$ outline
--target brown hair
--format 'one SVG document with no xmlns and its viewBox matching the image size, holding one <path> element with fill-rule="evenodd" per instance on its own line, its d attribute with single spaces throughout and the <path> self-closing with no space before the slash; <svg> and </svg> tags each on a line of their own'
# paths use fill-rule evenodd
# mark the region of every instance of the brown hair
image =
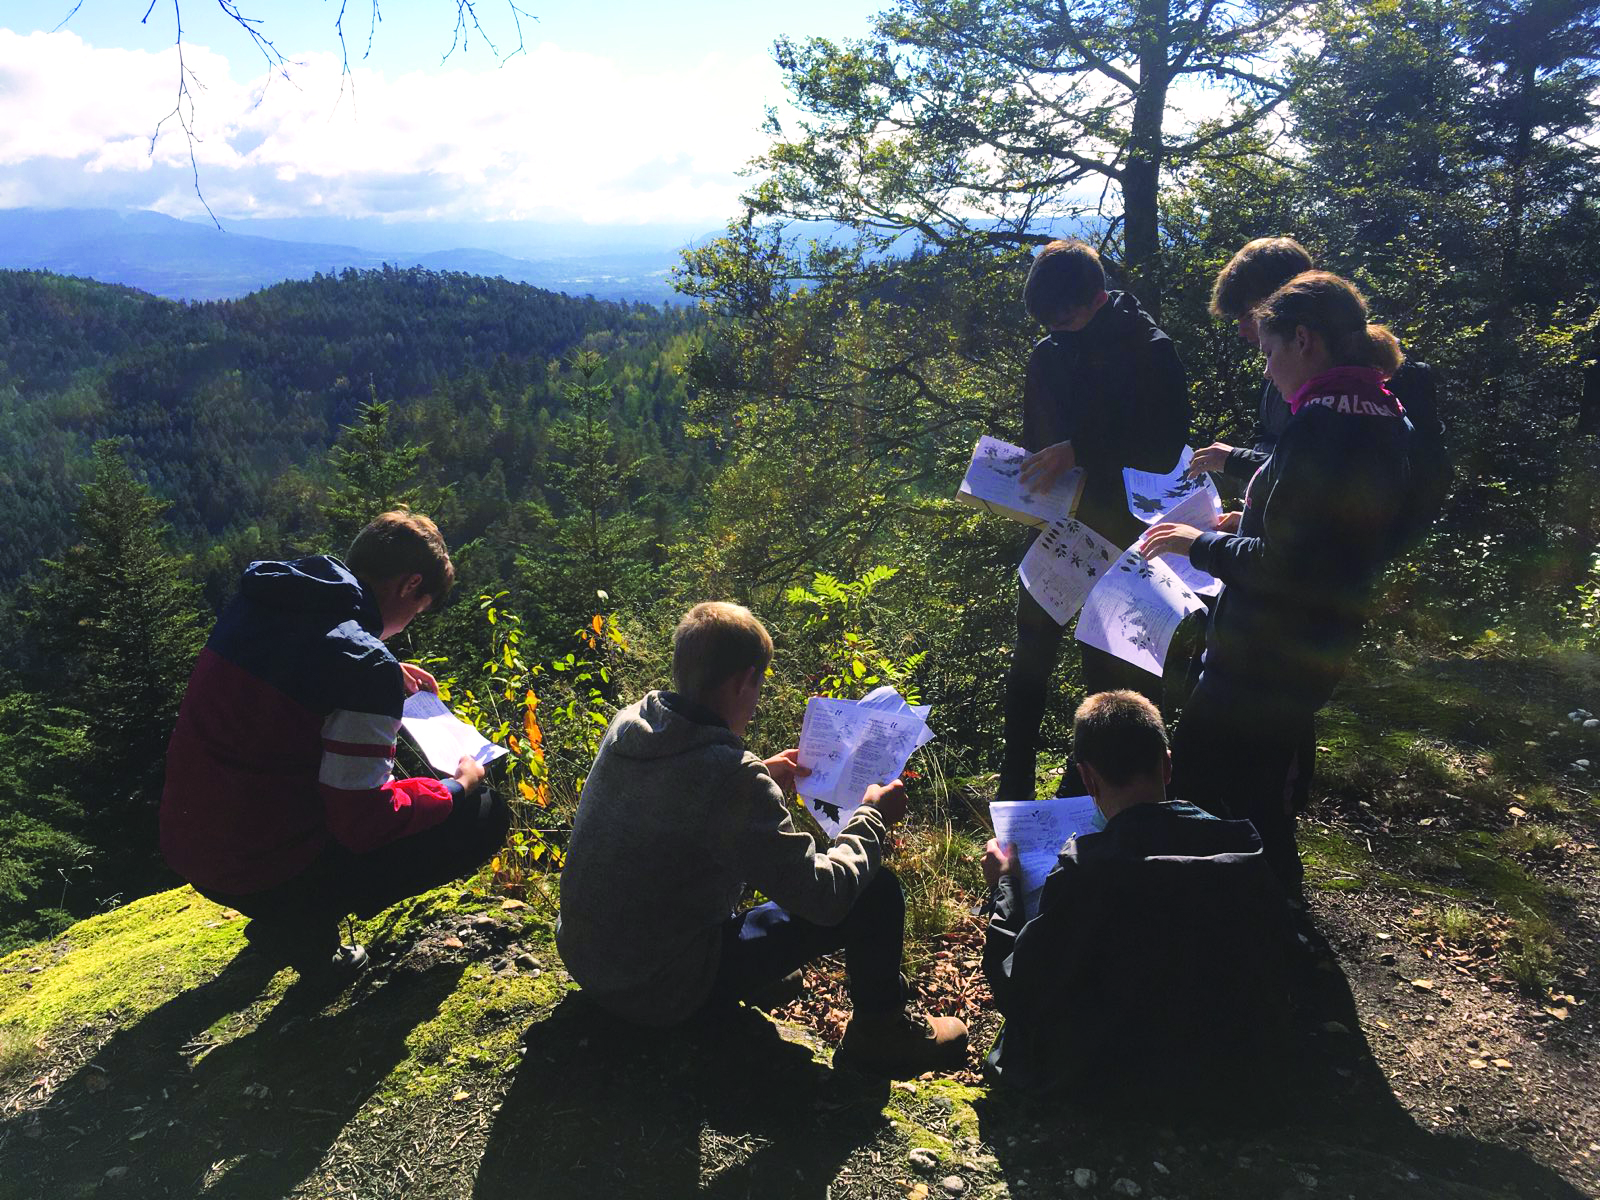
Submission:
<svg viewBox="0 0 1600 1200">
<path fill-rule="evenodd" d="M 1130 690 L 1115 690 L 1090 695 L 1075 711 L 1072 752 L 1079 763 L 1090 766 L 1111 785 L 1120 786 L 1153 774 L 1160 775 L 1169 743 L 1165 726 L 1159 711 L 1147 697 Z"/>
<path fill-rule="evenodd" d="M 1312 256 L 1300 243 L 1289 237 L 1267 237 L 1251 240 L 1237 252 L 1216 276 L 1209 305 L 1212 316 L 1235 320 L 1247 314 L 1273 292 L 1295 276 L 1313 268 Z"/>
<path fill-rule="evenodd" d="M 455 570 L 446 545 L 435 523 L 427 516 L 399 508 L 379 515 L 356 536 L 346 555 L 346 565 L 361 580 L 371 582 L 418 574 L 422 577 L 421 593 L 430 597 L 435 605 L 442 601 L 454 583 Z"/>
<path fill-rule="evenodd" d="M 1045 244 L 1034 258 L 1023 292 L 1024 305 L 1030 316 L 1044 324 L 1049 324 L 1065 316 L 1069 311 L 1092 303 L 1106 285 L 1105 273 L 1097 252 L 1080 240 L 1058 240 Z"/>
<path fill-rule="evenodd" d="M 724 681 L 754 667 L 765 670 L 772 658 L 774 647 L 770 634 L 748 608 L 731 603 L 711 601 L 697 604 L 682 617 L 673 634 L 673 681 L 675 691 L 692 699 L 703 700 Z"/>
<path fill-rule="evenodd" d="M 1326 271 L 1308 271 L 1294 277 L 1261 302 L 1254 311 L 1259 327 L 1279 337 L 1290 337 L 1301 325 L 1321 336 L 1336 364 L 1374 367 L 1391 376 L 1405 359 L 1394 334 L 1382 325 L 1368 323 L 1367 301 L 1352 283 Z"/>
</svg>

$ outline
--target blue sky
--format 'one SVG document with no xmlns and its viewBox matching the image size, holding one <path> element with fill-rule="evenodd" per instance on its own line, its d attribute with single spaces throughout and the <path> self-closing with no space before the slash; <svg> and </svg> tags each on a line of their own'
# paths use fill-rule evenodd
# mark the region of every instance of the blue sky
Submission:
<svg viewBox="0 0 1600 1200">
<path fill-rule="evenodd" d="M 336 216 L 394 220 L 580 220 L 600 223 L 665 221 L 718 223 L 734 213 L 742 166 L 766 144 L 759 128 L 768 105 L 782 105 L 784 91 L 769 49 L 777 36 L 863 36 L 880 4 L 856 0 L 818 0 L 802 5 L 706 0 L 684 7 L 630 0 L 542 9 L 536 0 L 523 0 L 526 53 L 501 65 L 478 39 L 440 64 L 452 38 L 455 5 L 448 0 L 385 0 L 370 57 L 364 60 L 371 5 L 349 0 L 345 25 L 355 89 L 342 91 L 334 23 L 339 0 L 242 0 L 241 6 L 296 64 L 288 82 L 267 76 L 261 54 L 211 0 L 183 0 L 185 60 L 201 86 L 193 90 L 195 152 L 207 201 L 225 216 Z M 178 78 L 172 0 L 158 0 L 145 25 L 139 21 L 148 0 L 87 0 L 66 20 L 72 0 L 0 0 L 0 205 L 150 207 L 181 217 L 201 215 L 190 174 L 189 144 L 170 121 L 151 152 L 150 135 L 174 103 Z M 479 0 L 480 19 L 503 52 L 517 37 L 503 0 Z"/>
</svg>

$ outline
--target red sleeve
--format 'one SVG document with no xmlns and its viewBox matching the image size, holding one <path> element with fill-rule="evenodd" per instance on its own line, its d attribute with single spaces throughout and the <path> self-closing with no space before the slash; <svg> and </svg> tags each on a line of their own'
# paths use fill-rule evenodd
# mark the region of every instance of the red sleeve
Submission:
<svg viewBox="0 0 1600 1200">
<path fill-rule="evenodd" d="M 430 778 L 393 779 L 395 744 L 400 724 L 399 717 L 336 708 L 323 724 L 319 787 L 325 806 L 327 827 L 339 844 L 356 853 L 368 852 L 397 839 L 420 832 L 443 821 L 452 809 L 452 796 L 442 781 Z"/>
</svg>

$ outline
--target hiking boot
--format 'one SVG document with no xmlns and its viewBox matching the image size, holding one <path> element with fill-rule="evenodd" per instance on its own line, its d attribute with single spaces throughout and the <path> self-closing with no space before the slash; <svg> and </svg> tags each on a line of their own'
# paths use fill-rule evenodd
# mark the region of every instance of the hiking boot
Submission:
<svg viewBox="0 0 1600 1200">
<path fill-rule="evenodd" d="M 967 1028 L 961 1020 L 951 1017 L 930 1017 L 912 1014 L 903 1010 L 888 1014 L 855 1014 L 846 1029 L 835 1057 L 835 1063 L 849 1066 L 864 1073 L 899 1078 L 912 1077 L 930 1071 L 955 1071 L 965 1066 L 967 1057 Z"/>
<path fill-rule="evenodd" d="M 785 1007 L 805 994 L 803 971 L 797 969 L 779 979 L 761 987 L 745 998 L 745 1002 L 748 1006 L 767 1012 Z"/>
</svg>

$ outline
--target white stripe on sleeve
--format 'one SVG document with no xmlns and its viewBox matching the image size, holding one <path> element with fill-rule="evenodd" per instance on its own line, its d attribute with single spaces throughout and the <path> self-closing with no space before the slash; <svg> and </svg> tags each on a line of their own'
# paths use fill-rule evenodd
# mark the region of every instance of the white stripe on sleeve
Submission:
<svg viewBox="0 0 1600 1200">
<path fill-rule="evenodd" d="M 322 730 L 322 737 L 327 740 L 350 743 L 388 746 L 396 741 L 400 727 L 400 718 L 385 715 L 340 709 L 332 711 L 325 720 Z"/>
<path fill-rule="evenodd" d="M 392 761 L 385 757 L 347 755 L 325 750 L 322 755 L 318 779 L 320 784 L 339 789 L 354 791 L 380 788 L 392 779 Z"/>
</svg>

